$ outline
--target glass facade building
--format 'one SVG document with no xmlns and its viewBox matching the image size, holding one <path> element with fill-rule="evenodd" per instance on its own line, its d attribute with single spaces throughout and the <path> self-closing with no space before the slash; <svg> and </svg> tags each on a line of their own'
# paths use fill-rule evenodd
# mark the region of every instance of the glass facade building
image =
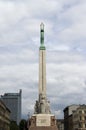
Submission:
<svg viewBox="0 0 86 130">
<path fill-rule="evenodd" d="M 21 89 L 19 93 L 5 93 L 5 94 L 1 96 L 1 98 L 5 104 L 10 110 L 11 111 L 10 118 L 12 121 L 16 121 L 16 122 L 18 125 L 21 119 L 21 97 L 22 91 Z"/>
</svg>

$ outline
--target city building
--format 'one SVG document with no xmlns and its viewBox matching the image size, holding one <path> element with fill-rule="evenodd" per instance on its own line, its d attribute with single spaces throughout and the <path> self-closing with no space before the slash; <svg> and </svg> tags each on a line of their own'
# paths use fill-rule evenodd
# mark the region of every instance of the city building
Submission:
<svg viewBox="0 0 86 130">
<path fill-rule="evenodd" d="M 58 130 L 64 130 L 64 119 L 59 119 L 58 118 L 57 123 Z"/>
<path fill-rule="evenodd" d="M 74 111 L 81 105 L 69 105 L 71 106 L 67 106 L 63 111 L 64 111 L 64 130 L 73 130 L 73 120 L 72 117 L 73 119 L 72 113 L 73 115 L 73 111 Z"/>
<path fill-rule="evenodd" d="M 21 89 L 19 93 L 5 93 L 5 94 L 1 96 L 1 98 L 5 104 L 10 110 L 11 112 L 10 117 L 11 121 L 16 121 L 18 125 L 21 119 L 21 93 L 22 93 Z"/>
<path fill-rule="evenodd" d="M 80 105 L 80 107 L 79 107 L 74 111 L 73 112 L 73 130 L 86 130 L 86 105 Z"/>
<path fill-rule="evenodd" d="M 7 107 L 3 102 L 4 101 L 0 100 L 0 130 L 10 130 L 10 111 Z"/>
</svg>

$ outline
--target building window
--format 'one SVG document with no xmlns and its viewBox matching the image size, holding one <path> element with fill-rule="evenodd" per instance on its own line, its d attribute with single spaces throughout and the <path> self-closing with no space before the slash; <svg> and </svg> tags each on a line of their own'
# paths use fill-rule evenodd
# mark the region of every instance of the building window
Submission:
<svg viewBox="0 0 86 130">
<path fill-rule="evenodd" d="M 80 120 L 82 120 L 82 117 L 80 115 Z"/>
<path fill-rule="evenodd" d="M 82 112 L 83 111 L 79 111 L 80 115 Z"/>
<path fill-rule="evenodd" d="M 79 128 L 81 128 L 81 123 L 79 123 Z"/>
</svg>

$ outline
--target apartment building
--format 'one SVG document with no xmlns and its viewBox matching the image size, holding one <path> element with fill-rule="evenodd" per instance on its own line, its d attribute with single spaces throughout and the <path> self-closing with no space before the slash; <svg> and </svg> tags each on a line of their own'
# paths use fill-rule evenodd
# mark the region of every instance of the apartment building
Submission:
<svg viewBox="0 0 86 130">
<path fill-rule="evenodd" d="M 86 130 L 86 105 L 79 105 L 81 106 L 74 111 L 73 112 L 73 130 Z"/>
<path fill-rule="evenodd" d="M 7 107 L 3 102 L 4 101 L 0 100 L 0 130 L 10 130 L 10 111 Z"/>
</svg>

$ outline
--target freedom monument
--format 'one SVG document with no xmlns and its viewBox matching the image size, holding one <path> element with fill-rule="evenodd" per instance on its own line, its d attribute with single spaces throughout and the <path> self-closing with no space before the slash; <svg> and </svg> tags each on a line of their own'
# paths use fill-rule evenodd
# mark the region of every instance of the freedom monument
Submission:
<svg viewBox="0 0 86 130">
<path fill-rule="evenodd" d="M 41 23 L 40 28 L 40 41 L 39 56 L 39 95 L 38 95 L 39 97 L 35 104 L 34 111 L 34 113 L 30 119 L 28 125 L 28 130 L 58 130 L 57 128 L 55 116 L 52 114 L 51 114 L 49 102 L 47 99 L 46 90 L 46 49 L 44 45 L 44 25 L 45 24 Z"/>
</svg>

